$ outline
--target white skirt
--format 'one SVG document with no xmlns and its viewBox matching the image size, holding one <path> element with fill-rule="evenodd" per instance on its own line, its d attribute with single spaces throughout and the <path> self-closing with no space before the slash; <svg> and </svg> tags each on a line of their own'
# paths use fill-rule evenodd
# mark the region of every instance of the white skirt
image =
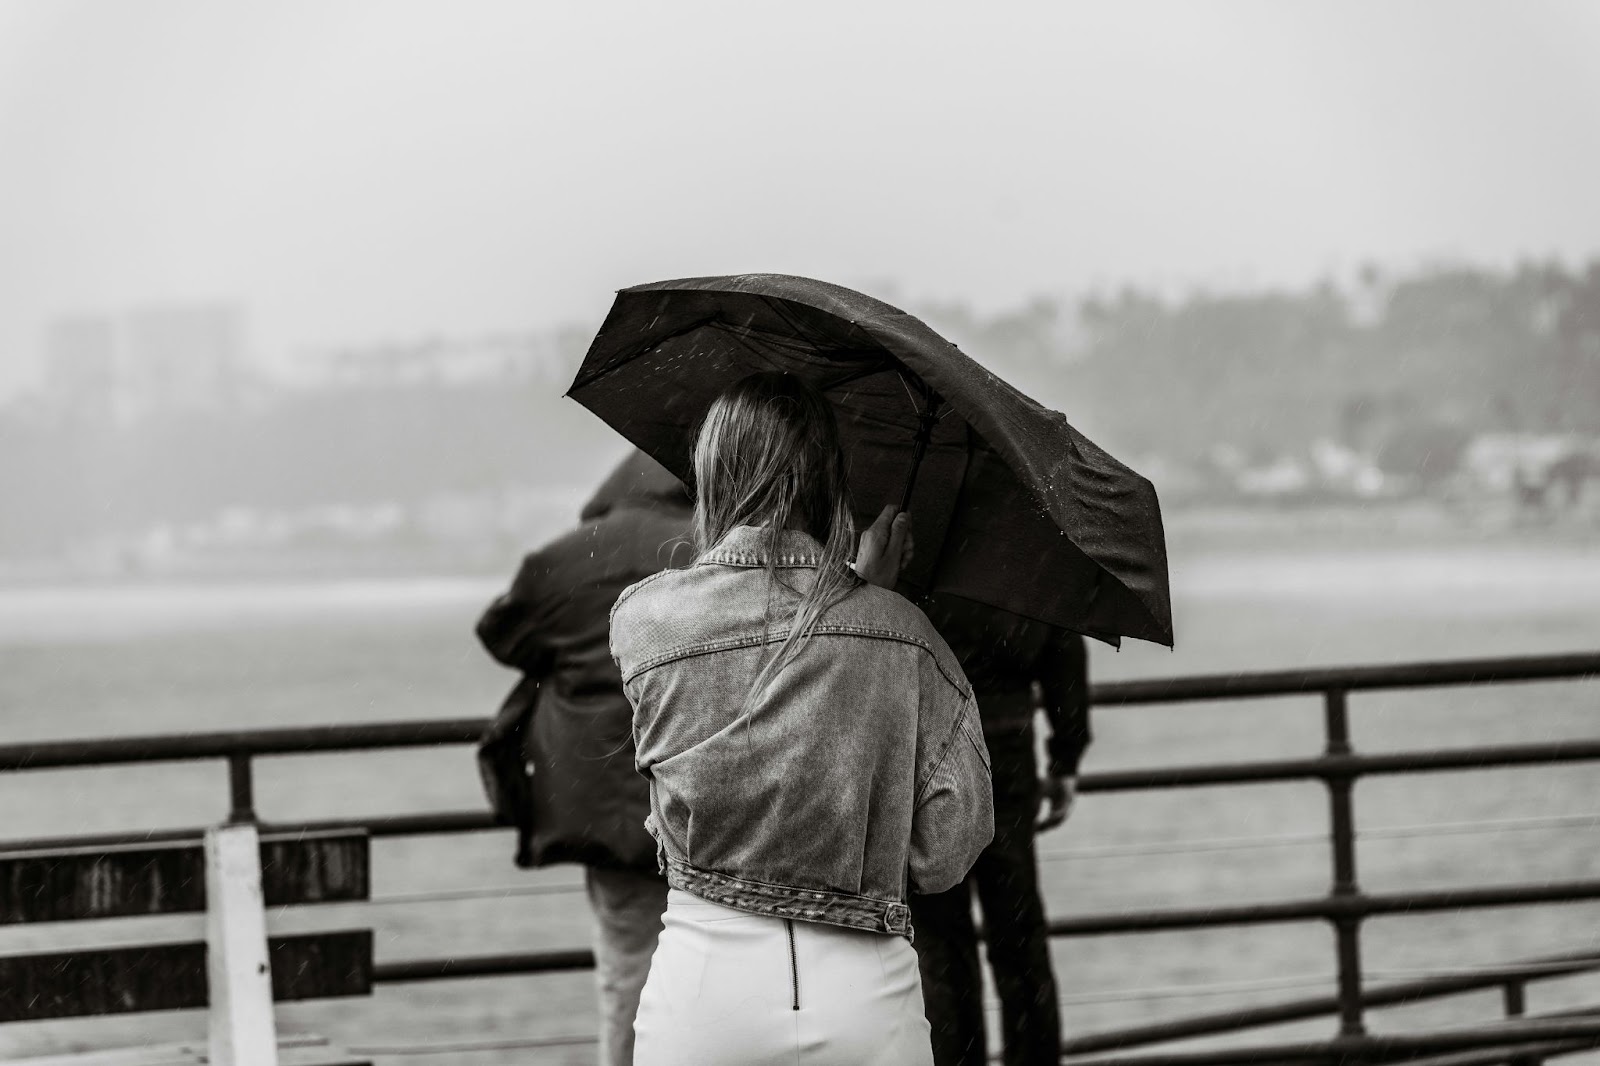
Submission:
<svg viewBox="0 0 1600 1066">
<path fill-rule="evenodd" d="M 660 937 L 635 1017 L 635 1066 L 753 1066 L 766 1063 L 892 1066 L 933 1066 L 916 953 L 904 937 L 752 914 L 670 890 Z"/>
</svg>

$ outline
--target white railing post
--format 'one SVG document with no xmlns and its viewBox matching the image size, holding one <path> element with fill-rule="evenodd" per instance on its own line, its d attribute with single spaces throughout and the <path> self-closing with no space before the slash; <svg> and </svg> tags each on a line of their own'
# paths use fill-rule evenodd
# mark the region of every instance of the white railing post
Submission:
<svg viewBox="0 0 1600 1066">
<path fill-rule="evenodd" d="M 259 836 L 254 824 L 229 824 L 207 830 L 204 843 L 207 884 L 207 921 L 210 1063 L 214 1066 L 277 1066 L 277 1046 L 261 878 Z"/>
</svg>

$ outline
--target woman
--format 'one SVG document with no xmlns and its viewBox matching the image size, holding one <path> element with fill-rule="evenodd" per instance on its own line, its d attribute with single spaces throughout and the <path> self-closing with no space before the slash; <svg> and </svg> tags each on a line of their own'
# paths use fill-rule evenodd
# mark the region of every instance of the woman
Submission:
<svg viewBox="0 0 1600 1066">
<path fill-rule="evenodd" d="M 612 645 L 633 710 L 638 767 L 650 781 L 651 812 L 647 820 L 670 888 L 662 932 L 635 1023 L 638 1066 L 735 1063 L 932 1063 L 905 893 L 943 891 L 960 882 L 993 834 L 988 759 L 969 686 L 953 654 L 916 607 L 889 589 L 865 582 L 847 563 L 855 541 L 836 422 L 825 398 L 796 377 L 768 372 L 735 383 L 712 404 L 695 443 L 695 564 L 641 581 L 624 592 L 612 612 Z M 857 570 L 883 586 L 892 584 L 901 562 L 887 553 L 887 515 L 864 540 Z"/>
</svg>

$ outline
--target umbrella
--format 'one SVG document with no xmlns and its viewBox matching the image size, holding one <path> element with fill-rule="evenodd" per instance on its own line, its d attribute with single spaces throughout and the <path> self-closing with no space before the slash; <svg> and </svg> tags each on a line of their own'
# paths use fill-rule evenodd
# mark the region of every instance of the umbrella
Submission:
<svg viewBox="0 0 1600 1066">
<path fill-rule="evenodd" d="M 792 276 L 753 274 L 667 281 L 621 289 L 567 393 L 678 476 L 691 481 L 693 433 L 719 391 L 750 373 L 775 369 L 805 376 L 833 401 L 848 459 L 852 506 L 859 520 L 868 520 L 895 500 L 911 513 L 917 551 L 901 582 L 913 593 L 949 593 L 1115 643 L 1123 636 L 1173 644 L 1165 544 L 1158 501 L 1152 485 L 1084 437 L 1059 413 L 1045 408 L 975 362 L 913 315 L 841 286 Z"/>
</svg>

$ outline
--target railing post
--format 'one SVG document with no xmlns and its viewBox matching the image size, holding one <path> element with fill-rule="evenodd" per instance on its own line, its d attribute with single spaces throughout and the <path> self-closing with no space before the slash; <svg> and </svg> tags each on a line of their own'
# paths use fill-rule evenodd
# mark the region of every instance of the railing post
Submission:
<svg viewBox="0 0 1600 1066">
<path fill-rule="evenodd" d="M 1520 1018 L 1526 1013 L 1526 981 L 1518 979 L 1507 980 L 1503 987 L 1503 996 L 1505 1009 L 1508 1019 Z M 1511 1057 L 1507 1061 L 1507 1066 L 1542 1066 L 1543 1060 L 1533 1056 L 1524 1055 Z"/>
<path fill-rule="evenodd" d="M 1332 896 L 1337 900 L 1352 899 L 1359 895 L 1356 874 L 1356 853 L 1352 793 L 1355 778 L 1346 773 L 1331 773 L 1324 778 L 1330 798 L 1332 862 L 1333 871 Z M 1341 1036 L 1365 1035 L 1362 1002 L 1362 979 L 1360 954 L 1361 914 L 1342 913 L 1333 918 L 1336 940 Z M 1342 689 L 1327 689 L 1325 696 L 1326 755 L 1331 756 L 1349 755 L 1350 751 L 1346 692 Z"/>
<path fill-rule="evenodd" d="M 229 755 L 229 774 L 231 801 L 228 824 L 255 824 L 256 818 L 253 803 L 253 781 L 251 757 L 248 752 L 239 751 Z"/>
</svg>

